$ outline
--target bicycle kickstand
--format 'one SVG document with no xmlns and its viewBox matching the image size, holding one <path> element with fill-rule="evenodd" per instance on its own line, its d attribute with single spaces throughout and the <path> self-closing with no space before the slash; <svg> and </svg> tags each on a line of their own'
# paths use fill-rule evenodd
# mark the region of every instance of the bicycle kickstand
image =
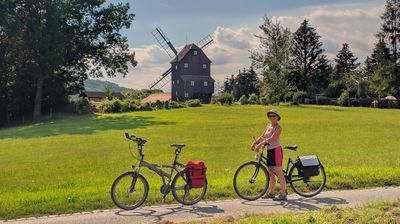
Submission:
<svg viewBox="0 0 400 224">
<path fill-rule="evenodd" d="M 165 204 L 166 200 L 166 196 L 168 195 L 164 194 L 162 200 L 162 204 Z"/>
</svg>

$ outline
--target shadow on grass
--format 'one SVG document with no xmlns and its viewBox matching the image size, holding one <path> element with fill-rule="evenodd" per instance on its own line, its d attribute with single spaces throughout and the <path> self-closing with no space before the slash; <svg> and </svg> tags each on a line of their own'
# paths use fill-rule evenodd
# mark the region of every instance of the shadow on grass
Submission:
<svg viewBox="0 0 400 224">
<path fill-rule="evenodd" d="M 158 222 L 162 221 L 164 217 L 171 215 L 184 216 L 188 214 L 194 214 L 198 217 L 203 218 L 212 217 L 216 214 L 220 213 L 224 213 L 224 210 L 215 205 L 205 205 L 203 206 L 190 206 L 170 207 L 166 207 L 161 211 L 157 211 L 150 208 L 148 209 L 140 209 L 133 211 L 124 211 L 122 210 L 115 213 L 115 214 L 120 216 L 143 217 L 150 218 L 154 222 Z"/>
<path fill-rule="evenodd" d="M 22 126 L 14 128 L 9 128 L 0 130 L 0 139 L 12 138 L 15 139 L 22 139 L 42 137 L 47 137 L 68 134 L 66 135 L 92 134 L 98 131 L 135 129 L 148 126 L 161 125 L 172 125 L 176 122 L 157 121 L 154 116 L 136 116 L 122 115 L 108 116 L 92 114 L 88 115 L 74 116 L 38 123 L 32 125 Z"/>
</svg>

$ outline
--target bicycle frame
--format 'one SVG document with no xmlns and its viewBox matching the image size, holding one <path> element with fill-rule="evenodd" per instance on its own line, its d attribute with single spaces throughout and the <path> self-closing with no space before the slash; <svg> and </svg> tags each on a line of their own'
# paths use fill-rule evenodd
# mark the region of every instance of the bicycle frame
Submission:
<svg viewBox="0 0 400 224">
<path fill-rule="evenodd" d="M 145 161 L 144 160 L 144 154 L 142 153 L 143 147 L 142 145 L 138 144 L 138 148 L 139 154 L 140 155 L 138 167 L 136 167 L 132 165 L 133 170 L 138 174 L 140 173 L 140 170 L 142 166 L 147 168 L 157 174 L 162 178 L 163 184 L 169 187 L 171 183 L 172 177 L 174 172 L 179 173 L 180 172 L 179 168 L 183 168 L 186 167 L 182 164 L 178 162 L 179 156 L 180 152 L 181 154 L 181 149 L 177 148 L 175 151 L 175 157 L 173 162 L 172 165 L 161 165 L 149 163 Z M 170 173 L 165 172 L 162 168 L 167 168 L 172 169 Z M 134 182 L 133 185 L 135 184 Z"/>
</svg>

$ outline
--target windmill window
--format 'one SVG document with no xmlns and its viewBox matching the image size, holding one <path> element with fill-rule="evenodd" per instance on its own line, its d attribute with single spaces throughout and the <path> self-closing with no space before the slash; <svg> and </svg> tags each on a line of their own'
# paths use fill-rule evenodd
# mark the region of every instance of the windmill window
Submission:
<svg viewBox="0 0 400 224">
<path fill-rule="evenodd" d="M 178 70 L 178 65 L 176 65 L 175 68 L 175 70 Z"/>
<path fill-rule="evenodd" d="M 197 55 L 198 52 L 196 50 L 192 53 L 195 55 Z"/>
<path fill-rule="evenodd" d="M 207 68 L 207 64 L 203 64 L 203 69 L 206 69 Z"/>
<path fill-rule="evenodd" d="M 185 93 L 185 98 L 188 98 L 189 96 L 189 94 L 187 93 Z"/>
<path fill-rule="evenodd" d="M 179 80 L 175 80 L 177 81 L 177 84 L 179 84 Z"/>
<path fill-rule="evenodd" d="M 184 68 L 188 68 L 188 63 L 184 63 Z"/>
<path fill-rule="evenodd" d="M 208 86 L 208 82 L 206 80 L 204 83 L 204 86 Z"/>
<path fill-rule="evenodd" d="M 195 81 L 191 81 L 191 86 L 194 86 L 195 85 Z"/>
<path fill-rule="evenodd" d="M 172 83 L 175 84 L 175 80 L 174 79 Z"/>
<path fill-rule="evenodd" d="M 178 94 L 178 92 L 177 90 L 175 95 L 176 95 L 177 98 Z"/>
</svg>

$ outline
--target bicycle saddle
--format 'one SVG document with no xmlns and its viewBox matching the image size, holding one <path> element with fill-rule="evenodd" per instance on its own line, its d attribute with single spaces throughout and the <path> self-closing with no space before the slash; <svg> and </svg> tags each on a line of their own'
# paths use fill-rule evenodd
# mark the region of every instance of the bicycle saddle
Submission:
<svg viewBox="0 0 400 224">
<path fill-rule="evenodd" d="M 297 145 L 294 145 L 290 146 L 285 146 L 284 149 L 287 149 L 297 151 L 295 150 L 299 147 Z"/>
<path fill-rule="evenodd" d="M 174 147 L 181 148 L 185 147 L 185 144 L 172 144 L 169 146 Z"/>
</svg>

